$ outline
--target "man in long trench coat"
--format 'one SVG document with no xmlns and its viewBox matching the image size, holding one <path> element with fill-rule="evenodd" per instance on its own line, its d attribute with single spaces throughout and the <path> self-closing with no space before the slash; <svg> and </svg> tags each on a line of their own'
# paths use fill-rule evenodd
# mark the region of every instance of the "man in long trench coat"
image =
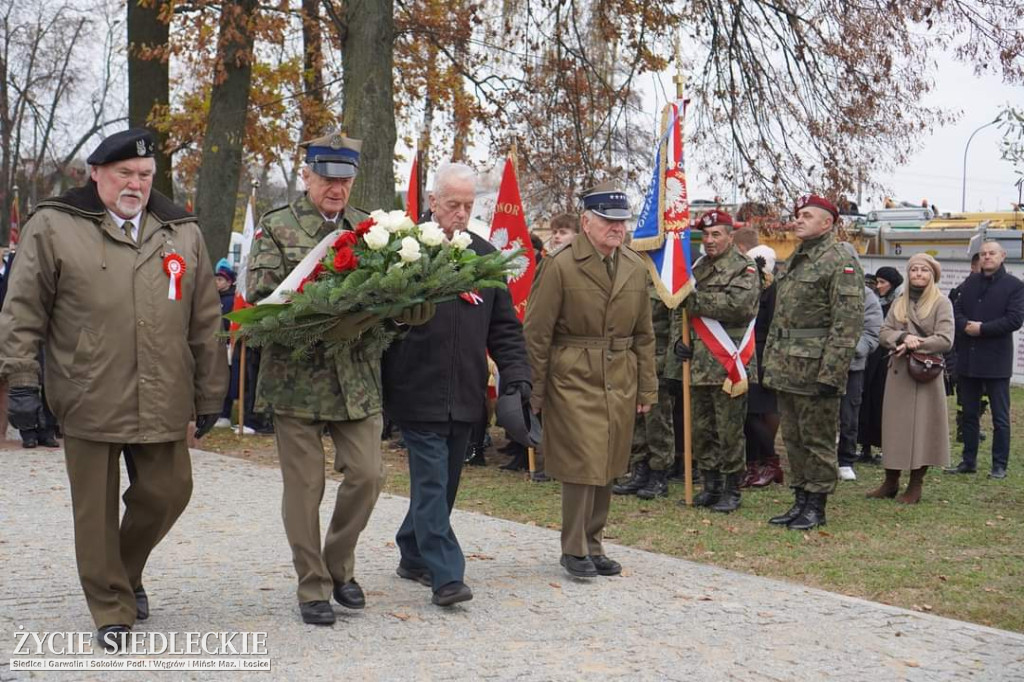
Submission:
<svg viewBox="0 0 1024 682">
<path fill-rule="evenodd" d="M 533 410 L 541 414 L 544 424 L 543 442 L 547 473 L 562 482 L 562 566 L 574 577 L 620 574 L 621 565 L 605 556 L 602 540 L 614 480 L 626 471 L 636 413 L 646 413 L 657 400 L 658 384 L 655 369 L 655 346 L 645 264 L 637 253 L 623 245 L 626 218 L 631 217 L 626 194 L 607 182 L 584 193 L 581 225 L 584 236 L 547 259 L 531 291 L 524 327 L 534 384 L 531 400 Z"/>
<path fill-rule="evenodd" d="M 152 188 L 154 138 L 146 129 L 131 129 L 107 137 L 90 156 L 91 182 L 40 203 L 22 233 L 18 259 L 0 320 L 0 370 L 11 386 L 10 421 L 29 428 L 40 407 L 38 347 L 45 346 L 45 396 L 65 433 L 65 457 L 71 492 L 78 573 L 102 644 L 107 649 L 122 648 L 132 624 L 149 616 L 149 603 L 141 578 L 148 556 L 185 509 L 192 491 L 191 463 L 186 443 L 187 424 L 196 415 L 196 438 L 200 438 L 215 424 L 227 388 L 228 366 L 220 339 L 221 309 L 210 260 L 196 218 Z M 125 514 L 119 519 L 120 454 L 127 447 L 131 483 L 124 494 Z"/>
</svg>

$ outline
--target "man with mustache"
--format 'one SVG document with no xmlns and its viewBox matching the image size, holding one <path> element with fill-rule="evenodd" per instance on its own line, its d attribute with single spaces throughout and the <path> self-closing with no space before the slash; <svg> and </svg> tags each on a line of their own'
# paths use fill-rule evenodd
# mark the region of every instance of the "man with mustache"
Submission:
<svg viewBox="0 0 1024 682">
<path fill-rule="evenodd" d="M 196 218 L 152 188 L 154 138 L 148 130 L 135 128 L 107 137 L 88 158 L 91 179 L 86 185 L 41 202 L 22 232 L 18 257 L 0 320 L 0 372 L 10 383 L 10 423 L 17 428 L 33 428 L 41 407 L 37 350 L 44 346 L 46 399 L 64 429 L 66 463 L 71 491 L 78 571 L 101 644 L 109 650 L 121 649 L 133 624 L 149 617 L 149 601 L 141 578 L 148 556 L 187 506 L 192 490 L 191 465 L 186 439 L 188 422 L 196 417 L 196 437 L 201 438 L 216 422 L 227 386 L 227 363 L 218 337 L 221 313 L 211 263 Z M 123 518 L 118 519 L 120 456 L 124 449 L 130 473 Z"/>
</svg>

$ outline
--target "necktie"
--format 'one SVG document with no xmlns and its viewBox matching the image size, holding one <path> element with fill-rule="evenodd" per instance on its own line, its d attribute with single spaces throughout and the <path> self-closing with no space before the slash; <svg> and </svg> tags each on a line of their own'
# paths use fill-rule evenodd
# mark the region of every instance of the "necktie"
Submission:
<svg viewBox="0 0 1024 682">
<path fill-rule="evenodd" d="M 614 269 L 613 256 L 609 255 L 604 258 L 605 265 L 609 276 L 610 281 L 614 281 Z"/>
</svg>

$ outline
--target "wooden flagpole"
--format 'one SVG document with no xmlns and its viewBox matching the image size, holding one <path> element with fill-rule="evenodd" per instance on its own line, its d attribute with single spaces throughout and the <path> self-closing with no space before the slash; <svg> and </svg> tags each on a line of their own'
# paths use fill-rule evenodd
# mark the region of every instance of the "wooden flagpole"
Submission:
<svg viewBox="0 0 1024 682">
<path fill-rule="evenodd" d="M 693 506 L 692 441 L 691 402 L 690 386 L 691 382 L 690 361 L 682 362 L 682 395 L 683 439 L 684 451 L 683 455 L 684 473 L 684 499 L 687 506 Z M 676 45 L 677 75 L 672 78 L 676 85 L 676 94 L 677 100 L 682 101 L 684 97 L 685 83 L 685 77 L 682 72 L 680 49 L 678 41 Z M 684 307 L 682 314 L 681 339 L 683 344 L 689 348 L 691 344 L 688 315 Z"/>
</svg>

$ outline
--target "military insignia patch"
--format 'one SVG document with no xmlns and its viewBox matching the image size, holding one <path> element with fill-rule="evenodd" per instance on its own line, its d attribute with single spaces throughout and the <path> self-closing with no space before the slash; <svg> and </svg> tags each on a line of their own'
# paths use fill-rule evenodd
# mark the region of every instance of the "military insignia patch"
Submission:
<svg viewBox="0 0 1024 682">
<path fill-rule="evenodd" d="M 330 147 L 334 149 L 338 149 L 342 147 L 342 139 L 340 135 L 336 133 L 332 137 L 330 143 Z"/>
<path fill-rule="evenodd" d="M 855 272 L 854 268 L 851 266 L 845 266 L 843 272 L 845 274 L 854 274 Z"/>
<path fill-rule="evenodd" d="M 756 271 L 755 267 L 752 265 L 748 265 L 745 270 L 749 273 L 755 273 Z"/>
<path fill-rule="evenodd" d="M 137 148 L 137 152 L 138 156 L 143 157 L 146 155 L 146 144 L 144 140 L 140 139 L 136 141 Z"/>
</svg>

